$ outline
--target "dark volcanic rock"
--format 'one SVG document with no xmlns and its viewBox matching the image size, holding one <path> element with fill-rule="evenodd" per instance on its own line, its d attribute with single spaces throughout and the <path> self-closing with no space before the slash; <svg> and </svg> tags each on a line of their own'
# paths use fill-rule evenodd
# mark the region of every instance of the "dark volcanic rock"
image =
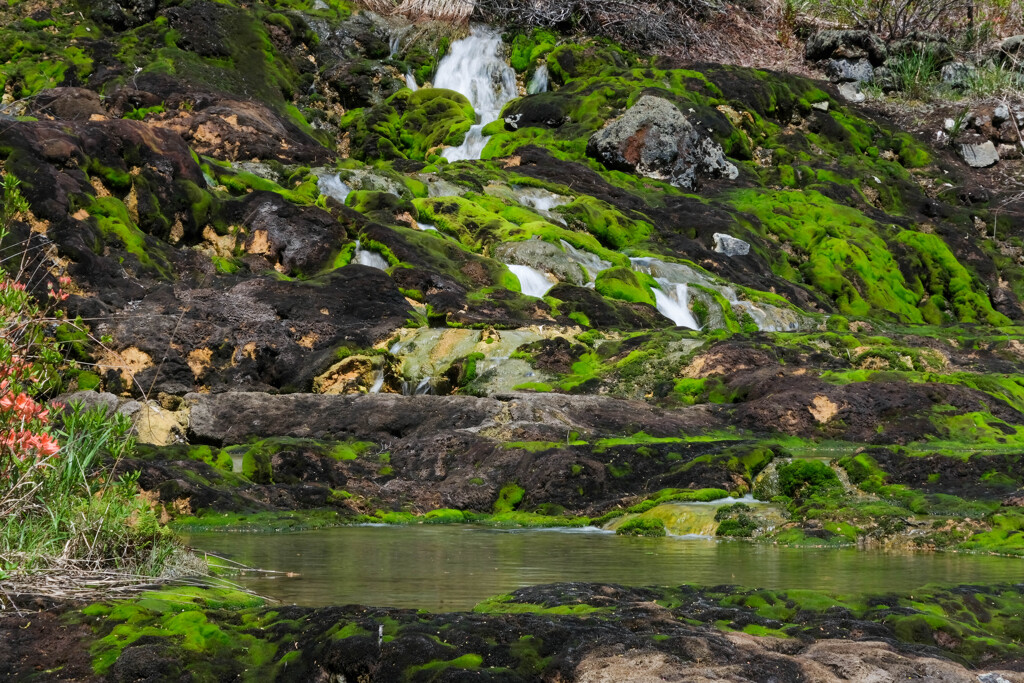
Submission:
<svg viewBox="0 0 1024 683">
<path fill-rule="evenodd" d="M 130 626 L 118 611 L 96 621 L 94 628 L 61 626 L 54 613 L 0 619 L 0 632 L 9 635 L 0 646 L 9 656 L 0 661 L 0 671 L 18 680 L 33 672 L 32 660 L 52 665 L 69 679 L 89 680 L 87 648 L 104 651 L 104 637 L 115 629 L 146 628 L 146 635 L 130 640 L 117 650 L 108 680 L 177 680 L 166 673 L 186 669 L 197 678 L 228 681 L 243 672 L 262 678 L 286 670 L 280 659 L 286 655 L 288 680 L 407 680 L 407 671 L 443 672 L 429 681 L 553 681 L 599 683 L 666 680 L 679 681 L 727 680 L 743 683 L 855 680 L 888 681 L 915 679 L 960 683 L 1024 680 L 1015 661 L 1001 655 L 1002 671 L 984 659 L 986 672 L 945 658 L 965 657 L 973 663 L 984 657 L 963 648 L 960 639 L 941 636 L 945 631 L 910 633 L 900 626 L 921 623 L 924 613 L 912 607 L 874 607 L 859 619 L 842 607 L 802 609 L 785 622 L 763 617 L 745 602 L 765 602 L 785 614 L 810 591 L 752 591 L 732 586 L 630 588 L 606 584 L 566 583 L 527 587 L 483 604 L 474 612 L 433 613 L 404 609 L 357 606 L 313 608 L 285 604 L 251 609 L 211 609 L 185 613 L 202 619 L 203 626 L 222 637 L 192 648 L 161 622 L 169 617 L 158 592 L 132 607 Z M 941 592 L 941 600 L 1017 604 L 1019 587 L 958 586 Z M 785 629 L 788 638 L 756 637 L 742 631 L 746 629 Z M 903 595 L 866 596 L 868 603 L 910 602 Z M 266 660 L 249 660 L 254 643 L 273 653 Z M 42 643 L 40 661 L 25 657 L 34 643 Z M 1001 609 L 999 619 L 1011 619 L 1010 609 Z M 718 630 L 717 623 L 726 623 L 732 632 Z M 1008 633 L 996 642 L 1006 648 Z M 841 670 L 843 679 L 830 675 Z"/>
<path fill-rule="evenodd" d="M 251 437 L 282 436 L 336 439 L 357 435 L 388 439 L 422 435 L 449 430 L 486 431 L 492 436 L 515 430 L 533 435 L 535 440 L 564 439 L 566 425 L 570 424 L 584 435 L 645 432 L 652 435 L 674 435 L 684 428 L 708 423 L 702 408 L 685 411 L 665 411 L 640 402 L 594 396 L 519 394 L 495 398 L 479 398 L 468 396 L 398 396 L 394 395 L 332 396 L 305 394 L 275 395 L 256 393 L 228 393 L 224 394 L 193 394 L 186 398 L 191 406 L 190 430 L 194 439 L 209 443 L 243 443 Z"/>
<path fill-rule="evenodd" d="M 63 87 L 40 91 L 31 102 L 31 112 L 36 116 L 51 116 L 58 119 L 69 120 L 88 120 L 95 115 L 102 116 L 106 113 L 99 95 L 93 91 L 82 88 Z"/>
<path fill-rule="evenodd" d="M 810 61 L 818 61 L 833 58 L 854 60 L 866 58 L 875 66 L 879 66 L 886 60 L 887 52 L 885 44 L 879 36 L 869 31 L 863 30 L 830 30 L 817 31 L 807 42 L 805 46 L 805 57 Z"/>
<path fill-rule="evenodd" d="M 240 387 L 308 389 L 313 377 L 334 361 L 333 350 L 340 346 L 367 347 L 386 337 L 409 317 L 409 306 L 391 279 L 380 270 L 353 264 L 313 282 L 291 282 L 262 277 L 239 281 L 233 278 L 211 278 L 205 286 L 194 288 L 162 286 L 144 295 L 141 313 L 131 312 L 99 327 L 103 333 L 112 333 L 124 348 L 138 349 L 149 357 L 164 359 L 159 365 L 146 366 L 137 373 L 137 383 L 178 395 L 202 386 L 217 390 Z"/>
<path fill-rule="evenodd" d="M 246 253 L 264 255 L 272 263 L 281 265 L 288 274 L 311 274 L 321 269 L 329 258 L 337 252 L 340 244 L 347 238 L 345 228 L 327 212 L 314 207 L 300 207 L 288 202 L 278 194 L 270 192 L 252 192 L 236 209 L 236 214 L 248 231 L 245 245 Z"/>
</svg>

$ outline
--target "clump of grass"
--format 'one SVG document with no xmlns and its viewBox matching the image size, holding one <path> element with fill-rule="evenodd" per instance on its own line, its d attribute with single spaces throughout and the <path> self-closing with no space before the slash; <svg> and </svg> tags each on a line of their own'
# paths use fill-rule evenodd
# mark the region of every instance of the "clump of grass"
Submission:
<svg viewBox="0 0 1024 683">
<path fill-rule="evenodd" d="M 940 63 L 937 55 L 932 50 L 914 50 L 889 60 L 888 67 L 891 71 L 895 88 L 906 97 L 912 99 L 922 99 L 928 96 L 935 85 L 939 82 L 940 68 Z"/>
</svg>

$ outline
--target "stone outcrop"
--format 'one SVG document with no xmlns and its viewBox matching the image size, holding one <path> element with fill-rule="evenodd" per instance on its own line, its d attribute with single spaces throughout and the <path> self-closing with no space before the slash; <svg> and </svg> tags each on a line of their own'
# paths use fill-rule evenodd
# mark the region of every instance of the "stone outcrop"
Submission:
<svg viewBox="0 0 1024 683">
<path fill-rule="evenodd" d="M 726 159 L 720 145 L 699 131 L 694 125 L 674 104 L 662 98 L 643 96 L 619 118 L 611 122 L 591 137 L 587 144 L 587 154 L 610 168 L 635 172 L 643 176 L 665 180 L 683 189 L 697 190 L 702 179 L 717 178 L 736 179 L 739 170 Z"/>
</svg>

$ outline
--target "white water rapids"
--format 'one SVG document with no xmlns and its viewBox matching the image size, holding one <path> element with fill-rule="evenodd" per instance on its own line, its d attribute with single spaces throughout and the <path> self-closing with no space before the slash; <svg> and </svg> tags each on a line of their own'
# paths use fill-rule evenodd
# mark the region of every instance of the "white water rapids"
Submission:
<svg viewBox="0 0 1024 683">
<path fill-rule="evenodd" d="M 473 27 L 469 36 L 451 44 L 449 52 L 439 63 L 432 86 L 453 90 L 467 96 L 477 116 L 477 124 L 471 127 L 461 145 L 444 149 L 442 154 L 450 162 L 473 159 L 479 159 L 486 143 L 482 128 L 498 118 L 504 105 L 517 96 L 515 72 L 502 58 L 503 43 L 499 34 L 480 27 Z"/>
</svg>

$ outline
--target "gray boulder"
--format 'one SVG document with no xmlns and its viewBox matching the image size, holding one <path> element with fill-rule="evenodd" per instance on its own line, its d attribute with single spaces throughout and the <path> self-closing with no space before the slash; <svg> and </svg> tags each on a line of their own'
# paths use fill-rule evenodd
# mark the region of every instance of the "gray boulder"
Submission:
<svg viewBox="0 0 1024 683">
<path fill-rule="evenodd" d="M 870 82 L 874 74 L 874 70 L 870 61 L 865 58 L 855 60 L 845 59 L 831 59 L 826 62 L 824 69 L 826 76 L 833 82 L 839 83 L 850 82 Z"/>
<path fill-rule="evenodd" d="M 730 257 L 747 255 L 750 250 L 750 244 L 745 241 L 724 233 L 714 233 L 713 238 L 715 251 Z"/>
<path fill-rule="evenodd" d="M 990 140 L 980 144 L 961 144 L 958 149 L 960 155 L 967 165 L 976 168 L 983 168 L 991 166 L 998 162 L 1000 158 L 997 150 L 993 142 Z"/>
<path fill-rule="evenodd" d="M 880 37 L 870 31 L 860 30 L 822 30 L 813 35 L 807 42 L 805 46 L 805 57 L 810 61 L 815 62 L 827 59 L 839 59 L 858 60 L 866 57 L 874 66 L 882 65 L 887 57 L 887 47 Z"/>
<path fill-rule="evenodd" d="M 943 66 L 940 73 L 942 82 L 951 87 L 960 90 L 967 88 L 976 71 L 975 66 L 962 62 L 952 62 Z"/>
<path fill-rule="evenodd" d="M 1003 59 L 1012 59 L 1019 58 L 1024 52 L 1024 35 L 1016 35 L 1007 38 L 1000 43 L 999 48 L 999 52 Z"/>
<path fill-rule="evenodd" d="M 590 138 L 587 145 L 587 155 L 603 163 L 606 167 L 626 171 L 661 180 L 666 180 L 678 187 L 689 190 L 697 189 L 700 178 L 736 178 L 739 170 L 726 159 L 721 145 L 700 132 L 674 104 L 665 99 L 651 96 L 643 96 L 619 118 L 609 123 Z"/>
</svg>

